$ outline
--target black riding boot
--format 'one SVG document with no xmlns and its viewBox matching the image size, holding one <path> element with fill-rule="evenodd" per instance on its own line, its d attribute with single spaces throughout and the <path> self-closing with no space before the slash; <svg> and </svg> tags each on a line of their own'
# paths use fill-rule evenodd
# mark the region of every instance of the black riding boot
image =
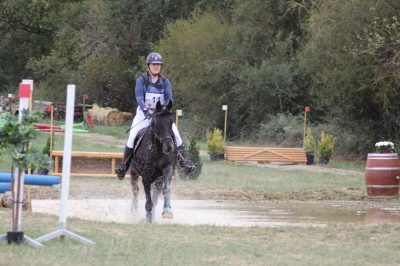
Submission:
<svg viewBox="0 0 400 266">
<path fill-rule="evenodd" d="M 196 166 L 190 162 L 185 160 L 184 155 L 185 157 L 185 153 L 184 146 L 182 145 L 178 147 L 177 148 L 177 159 L 179 163 L 179 164 L 182 168 L 185 173 L 190 173 L 196 170 Z"/>
<path fill-rule="evenodd" d="M 132 158 L 132 156 L 133 148 L 130 148 L 126 146 L 124 151 L 123 160 L 120 164 L 118 164 L 115 170 L 115 172 L 120 180 L 124 178 L 126 173 L 129 168 Z"/>
</svg>

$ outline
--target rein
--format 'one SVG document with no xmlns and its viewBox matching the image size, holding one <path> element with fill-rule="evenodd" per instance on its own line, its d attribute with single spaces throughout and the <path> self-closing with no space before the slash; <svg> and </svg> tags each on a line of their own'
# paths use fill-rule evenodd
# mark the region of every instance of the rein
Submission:
<svg viewBox="0 0 400 266">
<path fill-rule="evenodd" d="M 147 119 L 149 118 L 145 118 L 136 124 L 132 126 L 127 130 L 126 131 L 127 134 L 131 129 L 135 127 Z"/>
</svg>

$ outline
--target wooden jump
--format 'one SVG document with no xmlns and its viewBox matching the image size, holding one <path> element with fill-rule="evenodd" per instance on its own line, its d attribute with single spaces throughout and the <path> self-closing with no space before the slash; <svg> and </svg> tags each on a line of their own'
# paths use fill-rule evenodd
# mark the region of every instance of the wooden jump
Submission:
<svg viewBox="0 0 400 266">
<path fill-rule="evenodd" d="M 281 163 L 302 164 L 306 164 L 307 160 L 306 155 L 303 149 L 299 148 L 286 148 L 264 147 L 242 147 L 226 146 L 226 155 L 225 159 L 228 161 L 258 162 L 259 163 L 270 163 L 274 162 Z"/>
<path fill-rule="evenodd" d="M 73 151 L 71 157 L 71 176 L 87 176 L 116 177 L 115 171 L 115 167 L 118 163 L 122 161 L 123 154 L 118 152 L 95 152 L 77 151 Z M 52 151 L 51 155 L 53 160 L 53 175 L 62 175 L 62 165 L 63 151 Z"/>
</svg>

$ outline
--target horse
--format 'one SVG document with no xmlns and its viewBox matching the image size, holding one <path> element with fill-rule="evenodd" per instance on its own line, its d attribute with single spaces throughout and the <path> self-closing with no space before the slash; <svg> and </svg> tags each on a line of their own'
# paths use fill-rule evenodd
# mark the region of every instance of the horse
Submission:
<svg viewBox="0 0 400 266">
<path fill-rule="evenodd" d="M 171 100 L 166 107 L 163 107 L 160 102 L 157 102 L 155 112 L 152 117 L 150 125 L 146 130 L 140 142 L 134 152 L 133 158 L 130 165 L 131 183 L 133 195 L 132 208 L 137 209 L 137 200 L 139 188 L 137 181 L 138 177 L 141 176 L 145 194 L 146 201 L 145 205 L 146 213 L 146 220 L 149 224 L 153 221 L 154 208 L 157 203 L 160 192 L 163 191 L 164 199 L 164 205 L 162 215 L 163 218 L 173 218 L 170 202 L 170 186 L 172 177 L 176 163 L 176 154 L 177 152 L 172 130 L 173 119 L 170 111 L 172 107 Z M 153 194 L 151 192 L 153 184 Z"/>
</svg>

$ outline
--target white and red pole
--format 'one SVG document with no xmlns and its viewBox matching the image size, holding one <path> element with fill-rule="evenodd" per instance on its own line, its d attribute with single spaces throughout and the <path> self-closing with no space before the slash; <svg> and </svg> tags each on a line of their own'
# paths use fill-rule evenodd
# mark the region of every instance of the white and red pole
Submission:
<svg viewBox="0 0 400 266">
<path fill-rule="evenodd" d="M 24 193 L 24 169 L 19 168 L 15 168 L 11 182 L 12 184 L 13 203 L 12 222 L 12 231 L 4 235 L 0 235 L 0 240 L 5 240 L 6 238 L 9 243 L 15 242 L 20 243 L 19 237 L 24 241 L 36 247 L 42 247 L 43 245 L 37 241 L 23 234 L 22 230 L 22 213 Z M 18 122 L 21 123 L 24 112 L 28 112 L 31 97 L 31 93 L 33 89 L 33 80 L 23 80 L 19 85 L 19 107 Z"/>
<path fill-rule="evenodd" d="M 24 192 L 24 173 L 23 169 L 19 168 L 14 169 L 13 192 L 13 226 L 12 230 L 16 232 L 17 231 L 21 231 L 22 209 L 23 198 Z M 22 120 L 23 112 L 27 111 L 29 107 L 29 101 L 31 93 L 31 85 L 26 83 L 20 83 L 19 88 L 19 110 L 18 121 L 20 124 Z"/>
</svg>

